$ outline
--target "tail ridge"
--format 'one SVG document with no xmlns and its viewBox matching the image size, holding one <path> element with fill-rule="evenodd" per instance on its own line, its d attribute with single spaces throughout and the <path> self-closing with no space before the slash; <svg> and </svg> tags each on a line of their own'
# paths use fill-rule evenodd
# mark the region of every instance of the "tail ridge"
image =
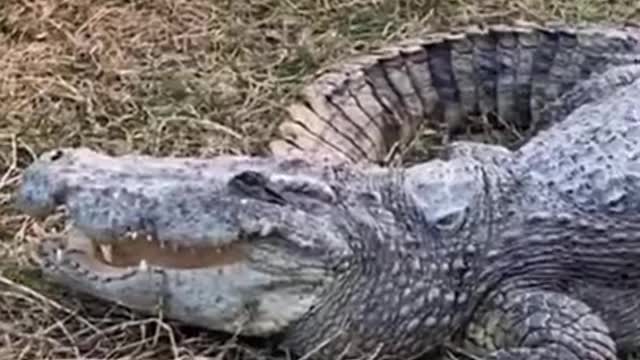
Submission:
<svg viewBox="0 0 640 360">
<path fill-rule="evenodd" d="M 622 65 L 640 61 L 640 29 L 625 26 L 591 25 L 579 27 L 517 23 L 513 25 L 474 26 L 446 33 L 433 33 L 423 37 L 394 43 L 368 54 L 359 55 L 325 68 L 301 91 L 303 100 L 288 107 L 289 118 L 280 125 L 280 138 L 270 143 L 273 154 L 317 154 L 353 162 L 381 162 L 395 143 L 407 143 L 414 135 L 418 127 L 426 121 L 445 131 L 450 131 L 465 125 L 465 118 L 489 114 L 524 128 L 536 127 L 543 121 L 544 108 L 581 81 L 614 65 Z"/>
</svg>

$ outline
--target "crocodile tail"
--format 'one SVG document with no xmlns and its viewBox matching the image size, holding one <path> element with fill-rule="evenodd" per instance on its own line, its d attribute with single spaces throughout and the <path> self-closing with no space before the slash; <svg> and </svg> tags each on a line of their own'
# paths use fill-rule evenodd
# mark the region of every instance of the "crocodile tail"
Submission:
<svg viewBox="0 0 640 360">
<path fill-rule="evenodd" d="M 434 33 L 422 38 L 393 44 L 373 53 L 348 59 L 321 72 L 302 92 L 302 101 L 292 104 L 288 110 L 290 117 L 280 125 L 280 138 L 270 143 L 273 154 L 319 155 L 338 158 L 351 162 L 381 162 L 394 144 L 409 142 L 419 125 L 427 120 L 438 127 L 451 130 L 464 125 L 465 118 L 487 114 L 493 115 L 522 129 L 538 126 L 543 122 L 545 105 L 557 99 L 578 82 L 613 65 L 640 62 L 640 36 L 637 28 L 600 26 L 573 27 L 557 25 L 540 26 L 520 23 L 513 25 L 498 25 L 486 27 L 468 27 L 458 32 Z"/>
</svg>

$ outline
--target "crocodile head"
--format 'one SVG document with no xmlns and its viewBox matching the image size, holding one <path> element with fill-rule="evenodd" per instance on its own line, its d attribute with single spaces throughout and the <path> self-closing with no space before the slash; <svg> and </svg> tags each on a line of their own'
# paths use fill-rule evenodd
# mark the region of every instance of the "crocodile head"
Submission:
<svg viewBox="0 0 640 360">
<path fill-rule="evenodd" d="M 345 226 L 340 191 L 335 178 L 343 175 L 338 167 L 313 164 L 301 159 L 286 159 L 221 156 L 213 159 L 159 158 L 132 155 L 113 157 L 85 149 L 61 149 L 45 153 L 26 170 L 18 197 L 18 208 L 39 219 L 58 209 L 66 210 L 67 226 L 62 235 L 44 239 L 38 249 L 37 258 L 45 272 L 63 285 L 139 310 L 151 312 L 161 309 L 166 317 L 212 329 L 250 335 L 266 335 L 281 331 L 309 311 L 332 285 L 340 270 L 340 263 L 351 257 L 351 250 L 341 226 Z"/>
</svg>

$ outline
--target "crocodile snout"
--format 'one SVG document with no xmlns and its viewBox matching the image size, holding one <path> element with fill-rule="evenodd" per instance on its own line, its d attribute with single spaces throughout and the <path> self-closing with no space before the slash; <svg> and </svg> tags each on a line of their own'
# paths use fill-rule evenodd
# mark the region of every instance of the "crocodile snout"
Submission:
<svg viewBox="0 0 640 360">
<path fill-rule="evenodd" d="M 299 175 L 297 169 L 288 167 L 292 162 L 278 159 L 223 156 L 212 159 L 162 158 L 140 155 L 111 156 L 83 148 L 54 150 L 44 154 L 25 170 L 16 205 L 25 213 L 40 218 L 52 213 L 57 207 L 64 207 L 71 226 L 93 242 L 95 247 L 106 246 L 106 258 L 122 253 L 120 261 L 130 266 L 130 253 L 140 253 L 142 248 L 156 259 L 173 258 L 175 254 L 168 251 L 208 249 L 218 250 L 240 242 L 295 237 L 300 224 L 317 221 L 318 226 L 323 226 L 324 217 L 318 219 L 317 214 L 328 216 L 338 195 L 322 178 L 313 174 Z M 308 247 L 314 236 L 305 236 L 296 247 Z M 127 251 L 121 251 L 120 243 L 126 243 Z M 156 246 L 149 250 L 145 246 L 151 243 Z M 321 173 L 322 168 L 315 168 L 315 173 Z M 218 253 L 213 253 L 210 258 L 215 259 Z M 190 266 L 198 262 L 189 260 Z"/>
<path fill-rule="evenodd" d="M 56 207 L 64 202 L 66 190 L 65 183 L 58 178 L 51 176 L 52 173 L 51 168 L 59 162 L 64 160 L 66 153 L 64 149 L 57 149 L 45 153 L 26 169 L 23 174 L 21 186 L 17 194 L 15 204 L 18 209 L 25 213 L 38 218 L 43 217 L 54 211 Z"/>
<path fill-rule="evenodd" d="M 239 158 L 219 158 L 208 161 L 183 158 L 159 158 L 131 155 L 112 157 L 85 148 L 53 150 L 45 153 L 25 170 L 22 185 L 17 195 L 16 204 L 21 211 L 35 217 L 42 218 L 54 211 L 58 206 L 64 206 L 75 227 L 94 240 L 104 242 L 127 238 L 134 234 L 152 238 L 163 244 L 172 244 L 183 247 L 202 246 L 220 246 L 233 242 L 245 233 L 264 232 L 260 224 L 259 201 L 236 201 L 238 195 L 226 184 L 238 174 L 245 174 L 252 163 Z M 270 209 L 266 207 L 262 213 L 267 213 Z"/>
</svg>

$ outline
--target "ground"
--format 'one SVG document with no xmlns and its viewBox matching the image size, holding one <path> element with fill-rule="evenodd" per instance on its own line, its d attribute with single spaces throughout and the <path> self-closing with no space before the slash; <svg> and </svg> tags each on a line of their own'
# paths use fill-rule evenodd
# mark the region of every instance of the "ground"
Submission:
<svg viewBox="0 0 640 360">
<path fill-rule="evenodd" d="M 42 279 L 29 256 L 32 245 L 44 231 L 53 231 L 53 225 L 38 225 L 12 209 L 12 198 L 22 171 L 41 151 L 60 146 L 85 146 L 112 153 L 136 152 L 159 155 L 192 155 L 205 157 L 223 153 L 262 153 L 284 115 L 283 106 L 294 100 L 300 85 L 311 78 L 315 70 L 354 53 L 399 39 L 454 25 L 495 22 L 505 19 L 639 22 L 640 6 L 635 0 L 549 0 L 356 1 L 332 0 L 254 0 L 248 1 L 192 0 L 2 0 L 0 8 L 0 359 L 121 358 L 150 359 L 185 359 L 195 357 L 218 359 L 284 359 L 288 357 L 271 351 L 268 343 L 210 333 L 154 318 L 145 317 L 105 303 L 69 294 Z"/>
</svg>

